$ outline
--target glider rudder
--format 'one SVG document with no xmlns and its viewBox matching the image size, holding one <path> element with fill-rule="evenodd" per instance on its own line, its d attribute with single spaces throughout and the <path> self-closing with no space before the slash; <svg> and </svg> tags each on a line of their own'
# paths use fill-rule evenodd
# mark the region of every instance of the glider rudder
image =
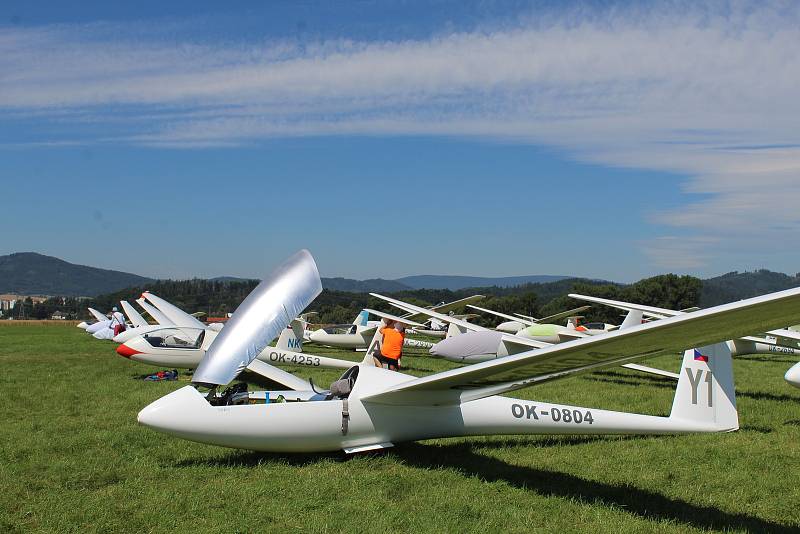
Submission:
<svg viewBox="0 0 800 534">
<path fill-rule="evenodd" d="M 724 432 L 737 430 L 739 426 L 736 405 L 731 352 L 726 342 L 685 350 L 670 418 L 676 420 L 698 426 L 697 431 L 709 431 Z"/>
</svg>

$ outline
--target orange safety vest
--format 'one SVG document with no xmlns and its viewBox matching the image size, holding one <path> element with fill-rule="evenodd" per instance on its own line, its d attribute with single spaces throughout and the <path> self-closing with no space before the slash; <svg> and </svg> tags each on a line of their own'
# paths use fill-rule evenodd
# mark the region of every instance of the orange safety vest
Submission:
<svg viewBox="0 0 800 534">
<path fill-rule="evenodd" d="M 391 359 L 398 360 L 401 355 L 404 341 L 404 333 L 399 332 L 393 328 L 385 327 L 380 330 L 383 335 L 383 340 L 381 346 L 381 354 L 386 357 Z"/>
</svg>

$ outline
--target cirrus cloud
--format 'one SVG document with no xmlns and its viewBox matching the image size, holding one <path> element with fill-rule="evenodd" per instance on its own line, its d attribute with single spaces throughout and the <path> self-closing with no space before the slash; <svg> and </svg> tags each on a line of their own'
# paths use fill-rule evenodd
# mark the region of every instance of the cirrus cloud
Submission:
<svg viewBox="0 0 800 534">
<path fill-rule="evenodd" d="M 232 42 L 183 41 L 106 24 L 0 29 L 0 115 L 29 123 L 90 124 L 85 142 L 111 142 L 174 147 L 229 146 L 272 137 L 320 135 L 408 135 L 465 136 L 553 146 L 580 160 L 606 165 L 668 171 L 686 176 L 683 187 L 691 200 L 684 206 L 652 214 L 649 223 L 665 226 L 665 236 L 641 247 L 656 266 L 677 269 L 699 268 L 734 243 L 764 252 L 764 243 L 776 240 L 797 247 L 800 218 L 795 213 L 800 202 L 800 55 L 800 6 L 791 2 L 764 3 L 722 3 L 701 9 L 681 2 L 646 11 L 621 7 L 552 13 L 511 27 L 446 33 L 408 41 Z M 73 142 L 68 137 L 34 142 Z"/>
</svg>

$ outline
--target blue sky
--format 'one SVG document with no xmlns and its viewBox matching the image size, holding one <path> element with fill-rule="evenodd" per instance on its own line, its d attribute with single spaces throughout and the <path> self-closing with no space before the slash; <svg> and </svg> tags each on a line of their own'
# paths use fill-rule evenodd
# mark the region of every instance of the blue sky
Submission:
<svg viewBox="0 0 800 534">
<path fill-rule="evenodd" d="M 571 274 L 627 281 L 668 271 L 707 276 L 729 271 L 764 267 L 794 273 L 798 270 L 800 171 L 798 112 L 800 12 L 794 3 L 713 3 L 700 9 L 691 4 L 520 2 L 401 2 L 157 3 L 5 3 L 0 15 L 0 183 L 2 191 L 0 254 L 29 249 L 81 263 L 161 277 L 259 276 L 300 246 L 311 249 L 324 276 L 393 277 L 424 273 L 484 275 Z"/>
</svg>

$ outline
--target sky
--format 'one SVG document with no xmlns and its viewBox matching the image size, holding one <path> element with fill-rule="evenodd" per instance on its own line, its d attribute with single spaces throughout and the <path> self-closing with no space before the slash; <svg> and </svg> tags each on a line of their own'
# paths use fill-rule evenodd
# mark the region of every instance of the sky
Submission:
<svg viewBox="0 0 800 534">
<path fill-rule="evenodd" d="M 481 2 L 403 0 L 344 2 L 9 2 L 0 3 L 0 252 L 34 251 L 80 263 L 156 277 L 263 276 L 299 247 L 311 249 L 323 276 L 394 278 L 414 274 L 510 275 L 560 274 L 629 281 L 668 271 L 708 277 L 730 271 L 763 268 L 792 273 L 799 271 L 800 215 L 800 5 L 796 2 Z"/>
</svg>

